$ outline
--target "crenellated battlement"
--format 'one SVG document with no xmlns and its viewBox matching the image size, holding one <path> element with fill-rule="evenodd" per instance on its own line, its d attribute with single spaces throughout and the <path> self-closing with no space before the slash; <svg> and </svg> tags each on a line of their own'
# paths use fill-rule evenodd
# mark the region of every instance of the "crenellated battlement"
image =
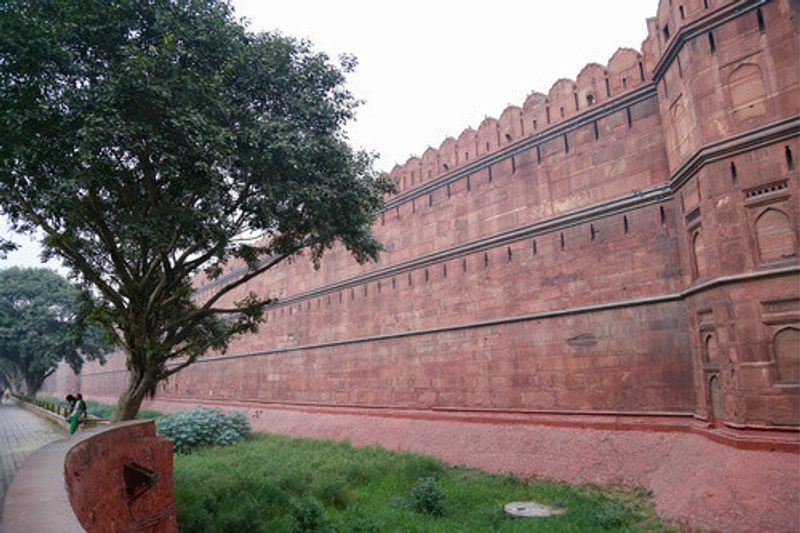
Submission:
<svg viewBox="0 0 800 533">
<path fill-rule="evenodd" d="M 457 138 L 449 137 L 442 142 L 438 149 L 428 147 L 421 157 L 413 156 L 403 164 L 396 164 L 389 174 L 396 182 L 399 195 L 461 168 L 477 159 L 496 153 L 506 147 L 549 130 L 581 114 L 588 112 L 647 84 L 649 79 L 649 73 L 641 53 L 629 48 L 620 48 L 614 53 L 605 67 L 593 62 L 582 69 L 575 80 L 561 79 L 555 82 L 546 95 L 533 91 L 521 106 L 510 105 L 500 114 L 500 118 L 486 117 L 476 129 L 468 127 L 459 134 Z"/>
<path fill-rule="evenodd" d="M 664 92 L 669 93 L 668 81 L 664 79 L 673 63 L 678 63 L 678 70 L 683 71 L 680 54 L 687 42 L 699 46 L 695 40 L 705 40 L 704 45 L 716 48 L 715 30 L 737 18 L 752 12 L 754 23 L 763 28 L 766 24 L 765 9 L 770 0 L 743 0 L 724 2 L 717 0 L 664 0 L 659 5 L 657 16 L 647 20 L 648 36 L 641 45 L 642 52 L 627 48 L 620 48 L 609 59 L 606 66 L 595 63 L 587 64 L 578 74 L 575 80 L 561 78 L 553 84 L 546 95 L 535 91 L 528 96 L 522 106 L 512 105 L 503 110 L 499 119 L 487 116 L 476 129 L 468 127 L 455 138 L 447 137 L 438 148 L 428 147 L 421 157 L 413 156 L 402 164 L 396 164 L 389 174 L 398 186 L 398 196 L 523 140 L 548 131 L 579 115 L 591 112 L 595 108 L 645 86 L 662 82 Z M 789 12 L 788 0 L 777 1 L 779 10 L 785 15 Z"/>
</svg>

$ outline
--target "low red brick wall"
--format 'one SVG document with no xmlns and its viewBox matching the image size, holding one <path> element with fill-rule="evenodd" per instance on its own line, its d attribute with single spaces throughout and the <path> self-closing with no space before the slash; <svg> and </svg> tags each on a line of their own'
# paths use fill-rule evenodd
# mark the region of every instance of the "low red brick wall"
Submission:
<svg viewBox="0 0 800 533">
<path fill-rule="evenodd" d="M 38 406 L 18 398 L 18 406 L 31 412 L 37 415 L 48 419 L 64 429 L 68 430 L 70 427 L 70 423 L 66 421 L 64 416 L 47 410 Z M 98 425 L 106 425 L 109 421 L 106 419 L 101 419 L 91 415 L 84 415 L 83 421 L 78 427 L 80 431 L 95 427 Z"/>
<path fill-rule="evenodd" d="M 133 421 L 86 431 L 44 447 L 31 455 L 16 475 L 6 497 L 3 518 L 3 532 L 57 531 L 61 532 L 84 531 L 120 532 L 125 531 L 176 532 L 177 526 L 173 490 L 172 444 L 168 439 L 156 436 L 155 425 L 152 421 Z M 155 472 L 155 480 L 151 488 L 140 493 L 126 490 L 124 467 L 134 463 Z"/>
</svg>

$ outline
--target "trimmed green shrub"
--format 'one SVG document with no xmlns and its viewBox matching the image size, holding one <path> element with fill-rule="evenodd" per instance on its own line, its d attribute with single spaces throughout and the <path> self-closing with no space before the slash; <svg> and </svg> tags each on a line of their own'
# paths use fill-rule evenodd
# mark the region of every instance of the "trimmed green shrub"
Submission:
<svg viewBox="0 0 800 533">
<path fill-rule="evenodd" d="M 320 532 L 327 530 L 327 523 L 325 515 L 325 508 L 323 504 L 313 496 L 308 495 L 298 498 L 291 499 L 291 511 L 296 521 L 294 529 L 295 533 Z"/>
<path fill-rule="evenodd" d="M 444 492 L 440 489 L 434 477 L 428 477 L 417 481 L 411 490 L 411 498 L 414 509 L 422 513 L 434 516 L 443 516 L 447 513 L 445 504 L 446 496 Z"/>
<path fill-rule="evenodd" d="M 158 411 L 152 410 L 140 410 L 135 418 L 140 419 L 157 419 L 166 415 Z"/>
<path fill-rule="evenodd" d="M 109 419 L 113 416 L 115 408 L 114 406 L 103 404 L 89 400 L 85 401 L 87 408 L 87 413 L 98 418 Z"/>
<path fill-rule="evenodd" d="M 313 487 L 315 493 L 324 504 L 330 505 L 338 509 L 345 509 L 350 502 L 351 496 L 348 483 L 343 477 L 336 475 L 330 475 L 323 478 Z"/>
<path fill-rule="evenodd" d="M 380 524 L 366 519 L 359 519 L 352 525 L 350 529 L 350 533 L 380 533 L 383 529 Z"/>
<path fill-rule="evenodd" d="M 212 445 L 225 446 L 235 443 L 249 434 L 251 430 L 249 422 L 244 414 L 240 412 L 224 413 L 218 409 L 200 407 L 190 412 L 173 414 L 158 419 L 156 423 L 159 434 L 169 438 L 173 441 L 175 451 L 179 453 L 187 453 L 199 447 Z"/>
</svg>

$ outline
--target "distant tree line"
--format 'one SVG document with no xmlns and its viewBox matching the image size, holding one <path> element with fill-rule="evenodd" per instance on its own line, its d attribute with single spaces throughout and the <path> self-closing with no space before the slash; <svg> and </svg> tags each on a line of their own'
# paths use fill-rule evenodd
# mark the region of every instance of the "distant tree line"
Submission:
<svg viewBox="0 0 800 533">
<path fill-rule="evenodd" d="M 81 313 L 82 300 L 88 298 L 79 289 L 54 271 L 42 268 L 21 268 L 13 267 L 0 271 L 0 385 L 11 388 L 13 392 L 35 395 L 47 377 L 55 371 L 61 361 L 66 361 L 77 374 L 85 361 L 98 359 L 103 363 L 106 344 L 98 328 L 89 326 Z"/>
</svg>

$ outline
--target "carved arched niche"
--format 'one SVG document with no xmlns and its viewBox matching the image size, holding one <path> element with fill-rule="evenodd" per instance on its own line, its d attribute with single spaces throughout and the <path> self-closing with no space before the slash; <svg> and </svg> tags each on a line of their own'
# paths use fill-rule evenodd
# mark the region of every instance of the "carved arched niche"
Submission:
<svg viewBox="0 0 800 533">
<path fill-rule="evenodd" d="M 715 335 L 713 334 L 707 334 L 704 339 L 704 349 L 706 362 L 712 363 L 718 361 L 719 357 L 718 347 Z"/>
<path fill-rule="evenodd" d="M 800 384 L 800 329 L 793 327 L 787 327 L 777 332 L 773 338 L 773 354 L 776 366 L 777 376 L 777 382 L 783 384 Z"/>
<path fill-rule="evenodd" d="M 725 418 L 725 410 L 724 397 L 719 376 L 715 375 L 708 380 L 709 405 L 710 417 L 721 420 Z"/>
<path fill-rule="evenodd" d="M 749 118 L 766 114 L 766 91 L 760 66 L 753 63 L 744 63 L 730 73 L 727 84 L 731 99 L 734 116 L 739 120 L 745 120 Z"/>
<path fill-rule="evenodd" d="M 669 111 L 672 123 L 672 127 L 668 129 L 673 140 L 674 148 L 681 160 L 689 154 L 691 147 L 690 143 L 693 124 L 691 119 L 691 115 L 688 110 L 682 93 L 675 100 L 669 109 Z"/>
<path fill-rule="evenodd" d="M 789 218 L 784 212 L 774 208 L 769 208 L 760 214 L 755 222 L 755 231 L 761 263 L 780 259 L 794 252 L 794 237 Z"/>
<path fill-rule="evenodd" d="M 708 273 L 708 269 L 707 258 L 704 240 L 701 232 L 697 230 L 692 239 L 692 253 L 693 267 L 695 278 L 700 278 L 705 277 Z"/>
</svg>

